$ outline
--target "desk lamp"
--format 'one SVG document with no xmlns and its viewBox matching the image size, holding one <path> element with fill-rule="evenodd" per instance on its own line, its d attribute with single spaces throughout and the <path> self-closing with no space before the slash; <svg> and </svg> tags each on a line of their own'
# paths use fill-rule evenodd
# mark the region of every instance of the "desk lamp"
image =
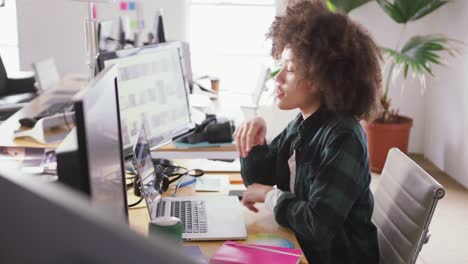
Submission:
<svg viewBox="0 0 468 264">
<path fill-rule="evenodd" d="M 88 60 L 87 58 L 87 63 L 89 67 L 89 78 L 90 80 L 94 77 L 96 69 L 96 62 L 98 50 L 99 50 L 97 34 L 97 24 L 95 8 L 95 3 L 114 3 L 116 0 L 73 0 L 71 1 L 84 2 L 88 2 L 88 17 L 85 21 L 85 30 L 86 42 L 87 46 L 86 47 L 87 54 Z"/>
</svg>

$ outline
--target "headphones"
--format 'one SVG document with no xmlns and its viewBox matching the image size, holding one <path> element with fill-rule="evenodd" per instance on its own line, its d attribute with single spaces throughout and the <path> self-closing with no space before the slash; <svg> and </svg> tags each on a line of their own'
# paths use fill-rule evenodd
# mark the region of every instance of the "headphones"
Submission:
<svg viewBox="0 0 468 264">
<path fill-rule="evenodd" d="M 155 177 L 154 188 L 161 194 L 167 191 L 170 183 L 168 176 L 164 173 L 164 168 L 160 165 L 156 165 L 155 168 Z"/>
<path fill-rule="evenodd" d="M 178 140 L 180 142 L 191 144 L 202 142 L 217 143 L 229 143 L 233 141 L 233 137 L 232 137 L 235 127 L 232 121 L 218 122 L 216 116 L 208 114 L 205 120 L 201 124 L 196 126 L 192 132 L 188 135 L 183 137 Z"/>
<path fill-rule="evenodd" d="M 194 177 L 200 177 L 204 175 L 204 171 L 200 169 L 192 169 L 190 170 L 186 168 L 177 165 L 171 161 L 166 159 L 154 159 L 153 162 L 155 165 L 155 181 L 154 186 L 157 191 L 162 194 L 167 191 L 170 184 L 178 180 L 187 175 Z"/>
</svg>

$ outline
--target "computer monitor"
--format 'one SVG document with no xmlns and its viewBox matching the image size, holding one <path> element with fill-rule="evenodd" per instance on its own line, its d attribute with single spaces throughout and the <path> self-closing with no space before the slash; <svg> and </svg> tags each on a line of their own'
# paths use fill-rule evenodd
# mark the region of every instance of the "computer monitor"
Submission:
<svg viewBox="0 0 468 264">
<path fill-rule="evenodd" d="M 61 79 L 56 66 L 55 61 L 53 57 L 50 57 L 33 63 L 33 69 L 35 74 L 35 78 L 37 82 L 39 90 L 43 92 L 54 85 L 56 85 Z"/>
<path fill-rule="evenodd" d="M 98 22 L 98 42 L 99 52 L 103 52 L 116 50 L 118 47 L 118 41 L 114 38 L 113 33 L 114 35 L 114 21 L 112 20 L 107 20 L 103 21 Z"/>
<path fill-rule="evenodd" d="M 87 87 L 81 90 L 73 97 L 75 113 L 75 119 L 76 127 L 57 149 L 57 168 L 59 181 L 64 183 L 90 196 L 92 204 L 120 219 L 127 220 L 127 206 L 125 177 L 123 163 L 122 142 L 120 132 L 120 123 L 116 77 L 117 79 L 117 67 L 108 67 L 94 78 Z"/>
<path fill-rule="evenodd" d="M 23 175 L 16 171 L 6 171 L 7 166 L 0 166 L 0 197 L 3 202 L 0 205 L 1 216 L 0 221 L 0 263 L 137 263 L 141 264 L 170 263 L 196 263 L 192 259 L 187 257 L 176 247 L 162 238 L 153 236 L 148 239 L 130 230 L 129 227 L 98 209 L 90 206 L 89 200 L 65 186 L 43 182 L 31 176 Z"/>
<path fill-rule="evenodd" d="M 144 123 L 152 149 L 170 142 L 172 138 L 179 136 L 189 131 L 193 126 L 191 119 L 190 107 L 188 99 L 188 87 L 183 72 L 177 45 L 165 44 L 156 44 L 148 46 L 100 54 L 98 58 L 98 65 L 100 70 L 111 65 L 117 65 L 119 69 L 118 82 L 123 144 L 125 157 L 132 158 L 132 148 L 137 139 L 139 130 Z"/>
<path fill-rule="evenodd" d="M 157 37 L 157 41 L 158 43 L 162 43 L 166 42 L 166 37 L 164 28 L 163 15 L 163 10 L 161 7 L 157 13 L 155 19 L 155 32 L 156 32 L 155 36 Z"/>
</svg>

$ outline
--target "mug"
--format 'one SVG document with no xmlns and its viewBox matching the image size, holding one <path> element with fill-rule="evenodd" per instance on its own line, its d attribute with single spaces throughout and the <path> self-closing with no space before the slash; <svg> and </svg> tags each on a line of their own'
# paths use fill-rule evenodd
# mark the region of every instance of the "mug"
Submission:
<svg viewBox="0 0 468 264">
<path fill-rule="evenodd" d="M 182 227 L 180 219 L 176 217 L 158 217 L 149 223 L 149 231 L 148 229 L 149 236 L 163 237 L 175 243 L 175 244 L 182 245 Z"/>
</svg>

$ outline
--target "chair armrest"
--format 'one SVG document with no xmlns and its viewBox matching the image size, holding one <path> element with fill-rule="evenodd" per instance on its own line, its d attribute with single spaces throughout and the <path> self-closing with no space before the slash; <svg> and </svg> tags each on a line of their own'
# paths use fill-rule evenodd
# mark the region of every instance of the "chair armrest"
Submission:
<svg viewBox="0 0 468 264">
<path fill-rule="evenodd" d="M 11 95 L 11 94 L 26 93 L 36 93 L 37 91 L 34 85 L 35 79 L 34 77 L 28 77 L 24 78 L 8 78 L 7 83 L 8 94 Z"/>
</svg>

